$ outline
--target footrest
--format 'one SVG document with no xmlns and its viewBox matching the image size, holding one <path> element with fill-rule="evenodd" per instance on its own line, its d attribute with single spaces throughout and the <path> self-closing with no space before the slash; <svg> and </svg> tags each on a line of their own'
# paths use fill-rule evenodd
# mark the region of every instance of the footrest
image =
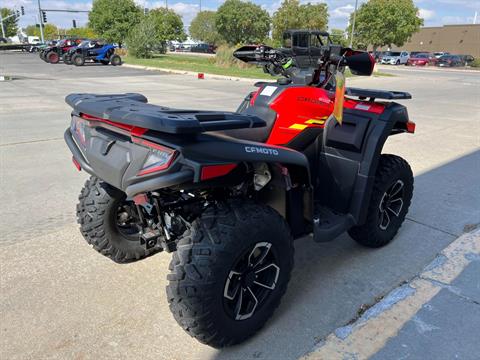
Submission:
<svg viewBox="0 0 480 360">
<path fill-rule="evenodd" d="M 313 221 L 313 226 L 314 242 L 326 242 L 334 240 L 334 239 L 354 225 L 353 217 L 349 214 L 342 214 L 336 213 L 329 209 L 325 207 L 318 207 L 316 209 Z"/>
</svg>

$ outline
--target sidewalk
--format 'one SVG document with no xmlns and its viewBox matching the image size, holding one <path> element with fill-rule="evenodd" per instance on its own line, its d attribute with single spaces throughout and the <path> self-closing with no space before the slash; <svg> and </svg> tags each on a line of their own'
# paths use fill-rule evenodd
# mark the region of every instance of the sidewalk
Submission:
<svg viewBox="0 0 480 360">
<path fill-rule="evenodd" d="M 480 358 L 480 343 L 479 339 L 480 321 L 480 229 L 460 237 L 443 250 L 424 270 L 419 276 L 395 289 L 376 304 L 364 312 L 355 322 L 338 329 L 324 340 L 309 354 L 303 360 L 338 359 L 347 360 L 373 359 L 377 360 L 394 359 L 419 359 L 426 360 L 459 359 L 474 360 Z"/>
</svg>

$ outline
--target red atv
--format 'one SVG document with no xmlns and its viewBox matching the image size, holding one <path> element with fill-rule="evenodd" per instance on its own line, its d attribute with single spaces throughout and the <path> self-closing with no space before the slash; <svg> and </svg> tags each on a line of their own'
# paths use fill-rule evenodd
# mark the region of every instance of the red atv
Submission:
<svg viewBox="0 0 480 360">
<path fill-rule="evenodd" d="M 74 47 L 78 46 L 82 41 L 81 39 L 65 39 L 61 40 L 53 46 L 48 47 L 40 52 L 39 56 L 43 60 L 49 63 L 56 64 L 58 63 L 64 54 Z"/>
<path fill-rule="evenodd" d="M 65 131 L 65 139 L 72 153 L 75 166 L 91 174 L 80 194 L 77 215 L 82 235 L 94 249 L 118 263 L 137 261 L 161 251 L 173 252 L 168 279 L 167 294 L 173 316 L 187 332 L 203 343 L 216 347 L 228 346 L 243 341 L 260 329 L 278 306 L 286 290 L 293 264 L 293 240 L 311 234 L 316 242 L 330 241 L 347 231 L 354 240 L 365 246 L 375 248 L 388 244 L 395 236 L 405 218 L 412 198 L 413 176 L 408 163 L 397 155 L 382 154 L 382 148 L 389 135 L 415 131 L 405 107 L 390 100 L 411 98 L 409 94 L 401 92 L 345 88 L 343 72 L 347 66 L 356 74 L 371 75 L 375 60 L 367 54 L 331 44 L 325 32 L 308 32 L 307 43 L 297 48 L 297 33 L 291 33 L 293 40 L 287 48 L 243 47 L 235 54 L 240 60 L 262 64 L 268 73 L 284 75 L 275 82 L 255 84 L 259 89 L 248 96 L 236 112 L 185 110 L 147 104 L 147 99 L 139 94 L 108 95 L 70 94 L 65 101 L 73 107 L 71 126 Z"/>
</svg>

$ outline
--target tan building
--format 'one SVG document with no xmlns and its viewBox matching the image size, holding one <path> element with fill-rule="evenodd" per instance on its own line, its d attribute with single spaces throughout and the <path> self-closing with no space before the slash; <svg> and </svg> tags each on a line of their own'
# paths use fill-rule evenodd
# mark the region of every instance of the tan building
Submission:
<svg viewBox="0 0 480 360">
<path fill-rule="evenodd" d="M 454 54 L 472 55 L 476 58 L 480 58 L 480 24 L 466 24 L 464 25 L 447 25 L 440 27 L 425 27 L 420 29 L 420 31 L 412 35 L 411 39 L 401 47 L 392 46 L 392 50 L 397 50 L 435 52 L 445 51 Z"/>
</svg>

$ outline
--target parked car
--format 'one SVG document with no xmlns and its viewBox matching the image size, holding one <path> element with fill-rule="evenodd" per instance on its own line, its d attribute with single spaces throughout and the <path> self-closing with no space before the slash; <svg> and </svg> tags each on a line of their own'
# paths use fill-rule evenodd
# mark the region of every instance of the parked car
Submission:
<svg viewBox="0 0 480 360">
<path fill-rule="evenodd" d="M 55 45 L 47 47 L 41 51 L 39 55 L 41 59 L 49 63 L 54 64 L 58 63 L 62 57 L 64 53 L 68 52 L 69 49 L 76 46 L 81 43 L 82 39 L 63 39 L 56 43 Z"/>
<path fill-rule="evenodd" d="M 190 48 L 191 52 L 203 53 L 214 53 L 215 51 L 215 49 L 213 45 L 212 45 L 204 43 L 200 44 L 194 45 Z"/>
<path fill-rule="evenodd" d="M 435 64 L 437 60 L 432 54 L 426 53 L 418 53 L 414 55 L 411 55 L 406 64 L 408 66 L 426 66 L 433 65 Z"/>
<path fill-rule="evenodd" d="M 458 55 L 460 58 L 464 66 L 470 66 L 475 60 L 475 58 L 473 56 L 469 55 Z"/>
<path fill-rule="evenodd" d="M 116 46 L 112 44 L 106 44 L 101 41 L 90 41 L 88 44 L 77 47 L 74 49 L 72 54 L 69 53 L 70 57 L 67 61 L 77 66 L 83 66 L 86 61 L 99 62 L 105 65 L 112 64 L 110 65 L 117 66 L 122 64 L 121 57 L 117 54 L 115 54 L 115 50 Z"/>
<path fill-rule="evenodd" d="M 463 63 L 461 58 L 457 55 L 442 55 L 437 61 L 436 65 L 440 67 L 448 67 L 463 66 Z"/>
<path fill-rule="evenodd" d="M 434 52 L 433 54 L 436 59 L 437 57 L 437 59 L 445 55 L 450 55 L 450 53 L 448 52 Z"/>
<path fill-rule="evenodd" d="M 409 53 L 405 51 L 401 51 L 403 52 L 387 52 L 383 55 L 381 60 L 381 64 L 388 64 L 395 65 L 406 64 L 409 58 Z"/>
</svg>

